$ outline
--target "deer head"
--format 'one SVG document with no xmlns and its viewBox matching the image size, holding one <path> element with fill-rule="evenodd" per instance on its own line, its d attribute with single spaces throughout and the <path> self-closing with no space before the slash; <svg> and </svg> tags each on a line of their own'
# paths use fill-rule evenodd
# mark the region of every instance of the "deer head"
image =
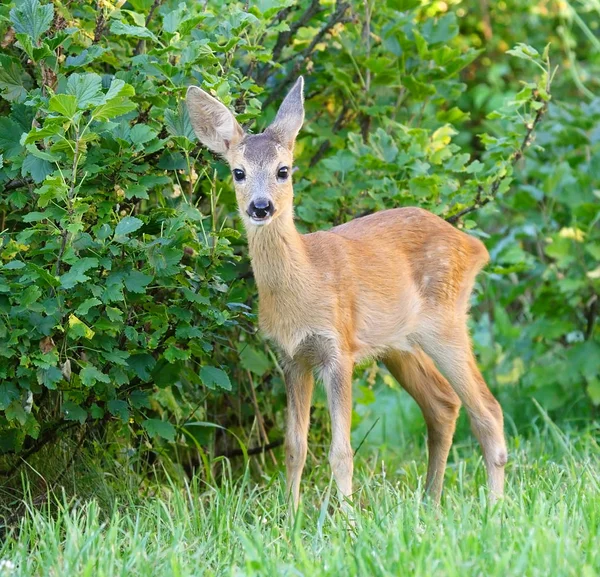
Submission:
<svg viewBox="0 0 600 577">
<path fill-rule="evenodd" d="M 303 78 L 299 77 L 281 105 L 273 122 L 263 133 L 254 135 L 246 134 L 227 107 L 198 87 L 192 85 L 187 91 L 186 102 L 193 128 L 201 143 L 225 158 L 231 167 L 239 211 L 247 228 L 268 225 L 273 220 L 285 214 L 291 215 L 293 208 L 292 169 L 294 142 L 304 120 L 303 91 Z"/>
</svg>

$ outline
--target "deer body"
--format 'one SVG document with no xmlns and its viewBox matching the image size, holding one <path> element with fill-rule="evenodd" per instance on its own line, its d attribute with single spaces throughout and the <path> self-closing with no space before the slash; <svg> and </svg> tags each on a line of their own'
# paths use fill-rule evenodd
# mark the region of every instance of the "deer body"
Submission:
<svg viewBox="0 0 600 577">
<path fill-rule="evenodd" d="M 429 212 L 416 208 L 391 209 L 353 220 L 330 230 L 301 235 L 293 225 L 293 192 L 289 175 L 294 141 L 303 119 L 302 83 L 300 79 L 283 103 L 273 124 L 261 135 L 245 135 L 226 107 L 199 89 L 191 88 L 187 99 L 192 123 L 202 143 L 225 156 L 233 169 L 238 204 L 247 229 L 250 255 L 259 293 L 259 323 L 266 336 L 276 342 L 281 352 L 288 396 L 288 419 L 286 437 L 286 462 L 290 491 L 297 507 L 301 474 L 306 460 L 310 405 L 316 371 L 325 385 L 332 422 L 331 467 L 339 489 L 346 498 L 352 494 L 352 451 L 350 442 L 352 371 L 355 363 L 369 357 L 380 359 L 420 406 L 427 424 L 429 455 L 427 490 L 435 501 L 440 499 L 445 468 L 460 404 L 465 404 L 475 433 L 482 446 L 492 498 L 502 494 L 506 456 L 502 412 L 477 369 L 466 325 L 469 298 L 476 275 L 489 259 L 485 245 Z"/>
</svg>

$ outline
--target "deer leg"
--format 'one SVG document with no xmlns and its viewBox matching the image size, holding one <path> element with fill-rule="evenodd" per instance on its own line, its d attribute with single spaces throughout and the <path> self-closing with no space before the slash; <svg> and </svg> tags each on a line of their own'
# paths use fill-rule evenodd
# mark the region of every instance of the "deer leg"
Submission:
<svg viewBox="0 0 600 577">
<path fill-rule="evenodd" d="M 298 507 L 300 492 L 300 482 L 307 455 L 307 440 L 310 417 L 310 409 L 314 380 L 311 368 L 293 363 L 285 368 L 285 378 L 287 394 L 287 421 L 285 441 L 286 469 L 288 492 L 292 497 L 295 511 Z"/>
<path fill-rule="evenodd" d="M 455 327 L 451 336 L 446 333 L 436 335 L 435 340 L 430 334 L 422 343 L 423 349 L 435 362 L 467 409 L 473 431 L 481 446 L 488 477 L 488 484 L 490 491 L 490 499 L 493 503 L 497 497 L 502 496 L 504 488 L 504 468 L 507 461 L 507 453 L 503 429 L 503 415 L 501 407 L 488 388 L 476 364 L 466 327 Z"/>
<path fill-rule="evenodd" d="M 353 457 L 353 453 L 350 442 L 352 402 L 352 374 L 353 364 L 351 359 L 336 360 L 326 363 L 322 370 L 322 376 L 327 394 L 329 410 L 331 418 L 332 436 L 329 459 L 333 475 L 342 497 L 348 499 L 352 493 Z"/>
<path fill-rule="evenodd" d="M 419 349 L 413 353 L 395 351 L 387 355 L 384 362 L 389 371 L 418 404 L 423 414 L 427 426 L 428 436 L 428 465 L 426 483 L 426 493 L 435 504 L 440 502 L 447 460 L 460 407 L 460 400 L 448 382 L 439 372 L 430 358 Z"/>
</svg>

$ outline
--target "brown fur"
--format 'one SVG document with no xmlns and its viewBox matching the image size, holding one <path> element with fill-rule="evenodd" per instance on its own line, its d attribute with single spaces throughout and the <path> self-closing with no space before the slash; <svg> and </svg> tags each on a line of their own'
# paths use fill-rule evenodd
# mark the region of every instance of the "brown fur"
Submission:
<svg viewBox="0 0 600 577">
<path fill-rule="evenodd" d="M 418 208 L 391 209 L 358 219 L 326 231 L 300 235 L 293 222 L 293 192 L 291 179 L 281 183 L 275 176 L 280 166 L 292 166 L 293 143 L 303 119 L 302 84 L 300 80 L 285 99 L 273 125 L 263 135 L 240 137 L 238 129 L 223 121 L 222 110 L 214 114 L 231 131 L 223 135 L 226 158 L 232 167 L 245 170 L 245 182 L 235 184 L 240 212 L 247 228 L 252 264 L 259 292 L 259 320 L 262 331 L 281 348 L 289 400 L 286 445 L 288 480 L 295 505 L 298 501 L 300 479 L 307 451 L 308 416 L 313 386 L 312 369 L 318 370 L 327 390 L 332 423 L 331 467 L 341 493 L 348 498 L 352 491 L 352 451 L 350 443 L 352 368 L 356 362 L 368 357 L 381 359 L 421 407 L 428 427 L 429 463 L 426 488 L 436 502 L 440 497 L 445 467 L 460 403 L 466 406 L 474 432 L 482 446 L 492 497 L 502 495 L 506 457 L 502 412 L 477 368 L 466 326 L 468 302 L 476 275 L 490 258 L 482 242 L 460 231 L 433 214 Z M 187 97 L 193 123 L 200 140 L 210 145 L 202 135 L 220 132 L 196 123 L 212 123 L 210 112 L 206 118 L 207 101 L 197 102 Z M 264 224 L 253 221 L 245 211 L 250 202 L 259 195 L 271 199 L 276 211 Z"/>
</svg>

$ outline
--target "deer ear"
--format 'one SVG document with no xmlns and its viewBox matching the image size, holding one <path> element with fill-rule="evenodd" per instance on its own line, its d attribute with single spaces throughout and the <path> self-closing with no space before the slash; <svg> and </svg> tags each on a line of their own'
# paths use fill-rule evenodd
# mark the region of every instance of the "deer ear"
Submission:
<svg viewBox="0 0 600 577">
<path fill-rule="evenodd" d="M 280 107 L 274 120 L 266 130 L 272 134 L 283 144 L 290 149 L 293 149 L 296 137 L 302 126 L 304 119 L 304 102 L 303 91 L 304 81 L 301 75 L 285 98 Z"/>
<path fill-rule="evenodd" d="M 198 87 L 190 85 L 186 97 L 186 103 L 193 128 L 200 142 L 213 151 L 222 155 L 227 154 L 231 146 L 243 138 L 243 130 L 230 110 L 220 102 Z"/>
</svg>

